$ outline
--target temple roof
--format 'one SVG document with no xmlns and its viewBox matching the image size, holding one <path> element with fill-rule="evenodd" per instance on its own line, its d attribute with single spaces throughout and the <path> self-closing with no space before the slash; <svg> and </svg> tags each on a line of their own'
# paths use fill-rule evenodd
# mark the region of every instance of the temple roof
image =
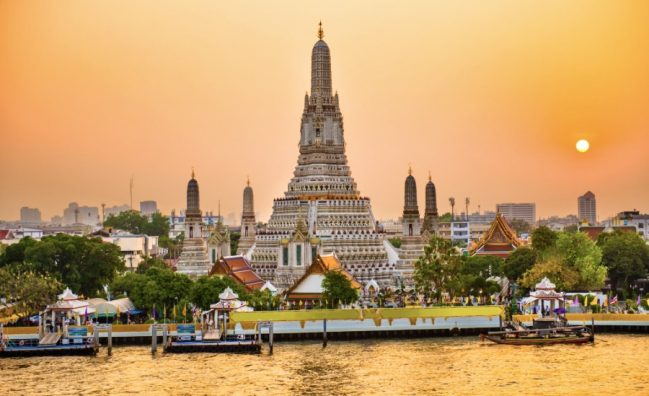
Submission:
<svg viewBox="0 0 649 396">
<path fill-rule="evenodd" d="M 483 255 L 506 256 L 522 244 L 517 237 L 515 232 L 509 225 L 503 216 L 498 212 L 495 219 L 492 222 L 490 228 L 485 232 L 480 240 L 471 250 L 471 255 Z"/>
<path fill-rule="evenodd" d="M 317 257 L 301 278 L 298 279 L 286 292 L 287 298 L 292 299 L 303 297 L 314 298 L 318 298 L 322 291 L 321 280 L 328 271 L 340 271 L 346 278 L 350 280 L 351 284 L 354 289 L 361 289 L 362 285 L 348 272 L 344 269 L 341 263 L 334 253 L 326 255 L 318 255 Z M 308 282 L 309 278 L 314 278 L 318 284 L 311 284 L 314 282 Z"/>
<path fill-rule="evenodd" d="M 253 290 L 260 289 L 265 283 L 253 270 L 244 256 L 230 256 L 219 258 L 214 264 L 208 276 L 220 275 L 230 277 L 242 285 L 248 290 Z"/>
</svg>

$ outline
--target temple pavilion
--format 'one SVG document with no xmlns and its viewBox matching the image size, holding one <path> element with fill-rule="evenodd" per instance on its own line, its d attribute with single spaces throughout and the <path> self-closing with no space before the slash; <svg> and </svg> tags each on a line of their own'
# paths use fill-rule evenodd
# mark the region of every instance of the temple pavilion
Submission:
<svg viewBox="0 0 649 396">
<path fill-rule="evenodd" d="M 501 213 L 497 213 L 495 218 L 492 222 L 489 229 L 483 235 L 479 242 L 470 248 L 470 255 L 489 255 L 504 258 L 508 256 L 513 251 L 522 245 L 521 241 L 517 237 L 516 233 L 507 222 Z"/>
<path fill-rule="evenodd" d="M 346 271 L 338 258 L 335 254 L 328 254 L 326 255 L 318 255 L 314 261 L 308 268 L 304 275 L 295 282 L 286 292 L 286 298 L 288 302 L 298 303 L 300 302 L 306 306 L 311 305 L 316 305 L 318 301 L 322 299 L 323 290 L 322 286 L 322 282 L 326 273 L 330 271 L 339 271 L 349 279 L 353 288 L 360 292 L 363 286 L 347 271 Z"/>
</svg>

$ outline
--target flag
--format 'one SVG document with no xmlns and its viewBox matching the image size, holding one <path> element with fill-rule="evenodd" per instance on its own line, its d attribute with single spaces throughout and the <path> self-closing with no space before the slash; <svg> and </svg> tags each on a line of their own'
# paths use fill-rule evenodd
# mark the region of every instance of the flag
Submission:
<svg viewBox="0 0 649 396">
<path fill-rule="evenodd" d="M 154 303 L 152 310 L 152 316 L 155 321 L 156 318 L 156 310 L 155 305 Z"/>
<path fill-rule="evenodd" d="M 174 305 L 173 308 L 172 313 L 173 311 L 173 317 L 174 319 L 177 315 L 176 309 L 176 305 Z"/>
<path fill-rule="evenodd" d="M 584 298 L 584 307 L 587 307 L 588 305 L 588 296 L 587 294 Z"/>
<path fill-rule="evenodd" d="M 616 294 L 611 300 L 610 303 L 611 305 L 619 303 L 618 302 L 618 298 Z"/>
<path fill-rule="evenodd" d="M 574 304 L 575 306 L 579 306 L 579 301 L 578 296 L 576 293 L 574 300 Z"/>
<path fill-rule="evenodd" d="M 608 296 L 605 296 L 603 302 L 602 306 L 604 307 L 608 307 Z"/>
<path fill-rule="evenodd" d="M 595 296 L 592 301 L 590 305 L 594 305 L 595 306 L 599 305 L 599 301 L 597 297 L 598 296 Z"/>
<path fill-rule="evenodd" d="M 636 304 L 639 306 L 641 305 L 641 299 L 640 295 L 638 295 Z"/>
<path fill-rule="evenodd" d="M 85 307 L 84 320 L 87 320 L 88 312 L 88 306 Z"/>
<path fill-rule="evenodd" d="M 186 303 L 183 307 L 182 314 L 184 318 L 187 314 L 187 310 L 186 307 L 187 309 Z"/>
</svg>

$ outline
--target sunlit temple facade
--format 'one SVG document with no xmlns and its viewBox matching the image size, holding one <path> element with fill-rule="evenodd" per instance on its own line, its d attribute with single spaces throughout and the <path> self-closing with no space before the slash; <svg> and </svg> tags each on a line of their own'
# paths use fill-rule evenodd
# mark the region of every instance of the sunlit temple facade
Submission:
<svg viewBox="0 0 649 396">
<path fill-rule="evenodd" d="M 257 273 L 280 288 L 288 288 L 301 277 L 317 255 L 335 253 L 346 270 L 361 282 L 375 280 L 384 286 L 393 285 L 394 263 L 389 264 L 382 234 L 377 232 L 369 198 L 361 196 L 350 170 L 345 152 L 344 126 L 337 93 L 332 92 L 331 62 L 329 46 L 323 40 L 323 32 L 320 26 L 317 41 L 312 49 L 311 64 L 311 91 L 305 95 L 300 134 L 298 162 L 283 198 L 274 199 L 273 212 L 265 229 L 254 234 L 254 245 L 249 249 L 253 267 Z"/>
</svg>

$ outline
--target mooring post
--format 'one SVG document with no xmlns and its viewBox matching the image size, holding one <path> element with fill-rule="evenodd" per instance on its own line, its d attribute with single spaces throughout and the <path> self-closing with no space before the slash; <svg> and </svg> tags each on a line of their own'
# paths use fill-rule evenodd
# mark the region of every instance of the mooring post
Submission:
<svg viewBox="0 0 649 396">
<path fill-rule="evenodd" d="M 155 324 L 152 324 L 151 327 L 151 338 L 152 336 L 151 343 L 151 353 L 154 354 L 156 353 L 157 347 L 157 330 Z"/>
<path fill-rule="evenodd" d="M 112 356 L 112 325 L 109 325 L 108 330 L 108 339 L 107 343 L 108 347 L 108 356 Z"/>
<path fill-rule="evenodd" d="M 273 354 L 273 338 L 274 322 L 270 322 L 269 331 L 269 340 L 270 354 Z"/>
<path fill-rule="evenodd" d="M 168 331 L 168 325 L 166 324 L 164 325 L 163 326 L 163 352 L 166 347 L 167 347 Z"/>
<path fill-rule="evenodd" d="M 323 319 L 323 348 L 327 346 L 327 319 Z"/>
</svg>

